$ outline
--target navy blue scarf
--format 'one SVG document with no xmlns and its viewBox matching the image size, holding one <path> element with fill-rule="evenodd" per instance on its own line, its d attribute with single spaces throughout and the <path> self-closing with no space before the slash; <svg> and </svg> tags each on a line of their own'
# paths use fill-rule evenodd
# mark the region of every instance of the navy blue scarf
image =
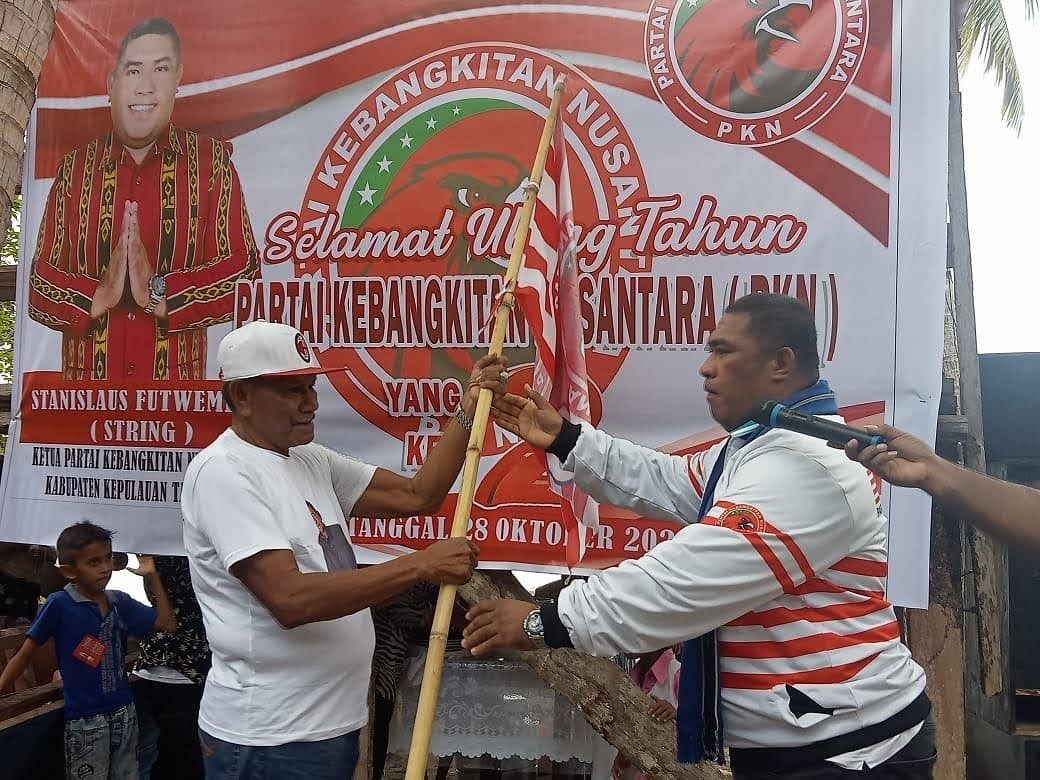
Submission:
<svg viewBox="0 0 1040 780">
<path fill-rule="evenodd" d="M 677 719 L 677 757 L 681 763 L 696 763 L 706 758 L 722 762 L 724 737 L 721 698 L 721 688 L 717 649 L 717 635 L 715 630 L 684 643 L 682 651 Z M 815 384 L 796 393 L 780 402 L 785 406 L 816 415 L 833 415 L 838 413 L 835 396 L 826 381 L 820 380 Z M 769 428 L 751 423 L 734 430 L 715 463 L 705 487 L 696 522 L 700 522 L 713 505 L 715 489 L 722 473 L 730 441 L 738 439 L 746 443 L 767 432 Z"/>
</svg>

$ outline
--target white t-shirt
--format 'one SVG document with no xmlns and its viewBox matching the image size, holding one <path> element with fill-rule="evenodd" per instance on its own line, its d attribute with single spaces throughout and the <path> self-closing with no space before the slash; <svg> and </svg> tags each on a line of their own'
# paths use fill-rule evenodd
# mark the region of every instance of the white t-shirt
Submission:
<svg viewBox="0 0 1040 780">
<path fill-rule="evenodd" d="M 322 572 L 355 566 L 345 520 L 374 475 L 375 467 L 344 456 L 315 443 L 293 448 L 287 456 L 248 444 L 229 429 L 194 458 L 186 473 L 182 497 L 184 543 L 213 658 L 200 707 L 199 728 L 223 741 L 252 746 L 273 746 L 291 742 L 327 740 L 354 731 L 367 723 L 367 699 L 374 643 L 371 615 L 368 609 L 346 617 L 285 629 L 229 569 L 236 563 L 264 550 L 291 549 L 302 573 Z"/>
</svg>

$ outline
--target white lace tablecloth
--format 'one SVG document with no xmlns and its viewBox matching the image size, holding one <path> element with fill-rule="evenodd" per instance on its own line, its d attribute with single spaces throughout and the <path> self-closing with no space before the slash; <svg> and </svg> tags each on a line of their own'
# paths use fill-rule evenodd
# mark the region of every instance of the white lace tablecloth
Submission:
<svg viewBox="0 0 1040 780">
<path fill-rule="evenodd" d="M 601 764 L 613 751 L 566 699 L 551 689 L 522 662 L 499 659 L 477 659 L 464 651 L 446 654 L 440 694 L 431 743 L 431 754 L 447 757 L 455 753 L 474 758 L 486 755 L 503 759 L 513 757 L 535 760 L 545 757 L 560 763 L 575 760 L 589 764 Z M 400 687 L 390 737 L 390 752 L 407 754 L 409 748 L 425 655 L 412 659 Z"/>
</svg>

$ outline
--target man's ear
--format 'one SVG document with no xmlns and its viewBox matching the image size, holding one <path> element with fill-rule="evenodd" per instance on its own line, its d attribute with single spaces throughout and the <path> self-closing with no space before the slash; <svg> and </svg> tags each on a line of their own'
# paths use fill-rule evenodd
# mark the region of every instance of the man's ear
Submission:
<svg viewBox="0 0 1040 780">
<path fill-rule="evenodd" d="M 248 386 L 248 381 L 244 380 L 236 380 L 229 383 L 228 392 L 237 413 L 248 415 L 250 410 Z"/>
<path fill-rule="evenodd" d="M 773 372 L 774 378 L 778 380 L 787 380 L 798 372 L 798 361 L 797 356 L 793 350 L 789 347 L 783 347 L 775 351 L 773 362 L 774 368 Z"/>
<path fill-rule="evenodd" d="M 75 579 L 76 575 L 74 567 L 68 564 L 60 564 L 58 567 L 59 570 L 64 577 L 70 581 Z"/>
</svg>

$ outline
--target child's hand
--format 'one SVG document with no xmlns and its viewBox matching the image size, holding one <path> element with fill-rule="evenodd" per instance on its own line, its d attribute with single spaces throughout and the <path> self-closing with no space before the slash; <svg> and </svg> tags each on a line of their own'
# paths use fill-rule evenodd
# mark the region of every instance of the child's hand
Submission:
<svg viewBox="0 0 1040 780">
<path fill-rule="evenodd" d="M 659 722 L 669 722 L 674 720 L 676 716 L 676 711 L 673 705 L 666 701 L 653 697 L 654 703 L 650 711 L 650 716 Z"/>
<path fill-rule="evenodd" d="M 141 577 L 145 577 L 157 574 L 153 557 L 149 555 L 138 555 L 139 567 L 127 567 L 127 570 Z"/>
</svg>

